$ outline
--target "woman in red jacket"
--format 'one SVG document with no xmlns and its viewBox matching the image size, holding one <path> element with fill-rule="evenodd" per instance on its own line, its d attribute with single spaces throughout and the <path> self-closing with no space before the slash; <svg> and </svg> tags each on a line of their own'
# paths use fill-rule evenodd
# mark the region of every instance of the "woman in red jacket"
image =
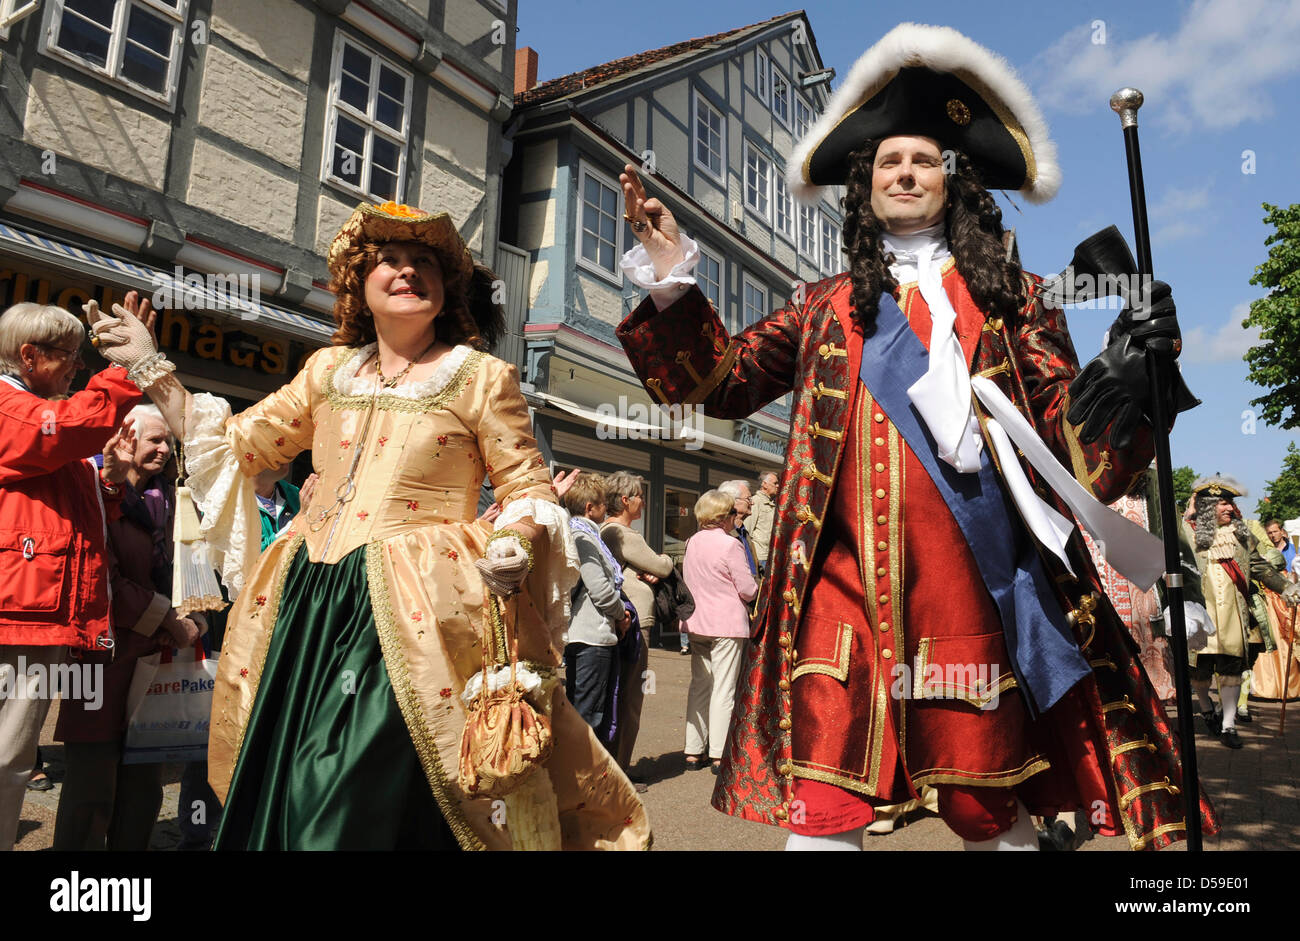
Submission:
<svg viewBox="0 0 1300 941">
<path fill-rule="evenodd" d="M 21 302 L 0 315 L 0 543 L 0 850 L 10 850 L 14 843 L 27 780 L 33 766 L 39 734 L 69 651 L 111 650 L 115 642 L 110 620 L 105 531 L 110 515 L 116 515 L 119 484 L 127 469 L 112 460 L 101 474 L 89 458 L 103 449 L 141 394 L 125 369 L 113 365 L 91 378 L 85 390 L 68 396 L 73 379 L 83 365 L 80 350 L 86 331 L 77 317 L 58 307 Z"/>
</svg>

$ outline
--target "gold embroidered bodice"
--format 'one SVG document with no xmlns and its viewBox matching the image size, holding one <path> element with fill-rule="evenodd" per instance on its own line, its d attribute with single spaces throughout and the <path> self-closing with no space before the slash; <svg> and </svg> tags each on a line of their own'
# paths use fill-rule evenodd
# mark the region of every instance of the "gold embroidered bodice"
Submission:
<svg viewBox="0 0 1300 941">
<path fill-rule="evenodd" d="M 471 523 L 476 517 L 480 486 L 489 477 L 503 506 L 523 496 L 554 501 L 549 474 L 536 447 L 527 410 L 512 365 L 464 346 L 451 351 L 430 379 L 375 394 L 375 382 L 355 378 L 373 348 L 331 348 L 317 351 L 294 380 L 226 424 L 226 436 L 246 475 L 286 463 L 309 447 L 319 482 L 304 516 L 295 523 L 312 561 L 334 563 L 362 544 L 390 538 L 419 527 Z"/>
</svg>

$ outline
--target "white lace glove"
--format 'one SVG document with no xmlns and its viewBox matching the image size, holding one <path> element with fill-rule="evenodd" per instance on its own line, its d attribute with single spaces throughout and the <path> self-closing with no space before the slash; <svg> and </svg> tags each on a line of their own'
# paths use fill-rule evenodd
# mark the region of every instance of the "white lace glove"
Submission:
<svg viewBox="0 0 1300 941">
<path fill-rule="evenodd" d="M 489 542 L 484 558 L 474 561 L 491 593 L 508 598 L 518 592 L 532 567 L 532 550 L 526 539 L 512 530 L 500 530 Z"/>
<path fill-rule="evenodd" d="M 1196 652 L 1204 649 L 1207 645 L 1210 637 L 1216 633 L 1216 629 L 1206 608 L 1193 602 L 1184 602 L 1185 633 L 1189 652 Z M 1163 614 L 1166 625 L 1172 625 L 1169 608 L 1165 608 Z"/>
<path fill-rule="evenodd" d="M 1281 595 L 1282 600 L 1290 607 L 1295 607 L 1300 606 L 1300 584 L 1296 583 L 1290 583 L 1283 591 Z"/>
<path fill-rule="evenodd" d="M 156 382 L 165 375 L 174 371 L 175 366 L 158 351 L 149 329 L 135 316 L 118 304 L 113 305 L 114 318 L 101 312 L 96 301 L 92 300 L 83 305 L 92 333 L 92 343 L 107 360 L 127 368 L 129 378 L 142 389 Z"/>
</svg>

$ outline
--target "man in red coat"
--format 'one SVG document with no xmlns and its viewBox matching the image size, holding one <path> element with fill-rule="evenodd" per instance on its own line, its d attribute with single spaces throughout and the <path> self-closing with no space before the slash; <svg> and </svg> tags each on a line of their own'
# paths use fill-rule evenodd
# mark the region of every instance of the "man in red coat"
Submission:
<svg viewBox="0 0 1300 941">
<path fill-rule="evenodd" d="M 1120 497 L 1152 459 L 1151 435 L 1142 420 L 1144 375 L 1133 376 L 1132 338 L 1122 331 L 1081 381 L 1062 311 L 1043 306 L 1038 279 L 1021 272 L 988 188 L 1018 189 L 1033 201 L 1048 200 L 1060 183 L 1052 146 L 1033 100 L 1002 60 L 952 30 L 905 25 L 864 55 L 792 159 L 789 183 L 802 199 L 826 184 L 846 184 L 845 242 L 851 271 L 799 291 L 791 303 L 730 338 L 690 275 L 697 252 L 660 201 L 647 198 L 632 166 L 622 177 L 628 217 L 642 244 L 624 260 L 624 270 L 652 294 L 617 330 L 645 387 L 665 403 L 696 403 L 714 417 L 741 418 L 789 391 L 796 401 L 759 619 L 761 636 L 747 664 L 713 803 L 728 813 L 790 828 L 790 848 L 858 847 L 874 807 L 915 799 L 924 784 L 938 788 L 940 815 L 973 848 L 1034 848 L 1037 842 L 1029 816 L 1082 808 L 1102 834 L 1126 833 L 1133 848 L 1165 846 L 1184 831 L 1178 747 L 1123 626 L 1105 599 L 1070 510 L 1108 528 L 1095 503 Z M 1166 287 L 1125 321 L 1177 334 Z M 1135 559 L 1139 539 L 1120 532 L 1111 547 Z M 1023 467 L 1016 448 L 1038 455 Z"/>
</svg>

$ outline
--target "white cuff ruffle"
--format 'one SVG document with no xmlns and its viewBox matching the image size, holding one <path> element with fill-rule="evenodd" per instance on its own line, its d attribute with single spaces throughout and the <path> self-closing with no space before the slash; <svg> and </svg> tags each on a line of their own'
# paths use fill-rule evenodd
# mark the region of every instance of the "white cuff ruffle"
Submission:
<svg viewBox="0 0 1300 941">
<path fill-rule="evenodd" d="M 568 627 L 570 616 L 570 602 L 571 590 L 580 577 L 578 554 L 569 525 L 569 514 L 558 504 L 536 498 L 520 498 L 507 504 L 495 522 L 495 531 L 530 516 L 535 525 L 547 529 L 546 552 L 539 552 L 534 544 L 534 564 L 528 580 L 534 584 L 546 586 L 546 596 L 534 599 L 544 605 L 543 614 L 556 644 Z"/>
<path fill-rule="evenodd" d="M 680 244 L 686 256 L 661 280 L 657 279 L 653 264 L 645 247 L 639 243 L 623 255 L 620 263 L 624 275 L 636 285 L 648 291 L 658 310 L 663 310 L 677 300 L 696 282 L 694 271 L 700 256 L 698 245 L 690 238 L 682 235 Z"/>
<path fill-rule="evenodd" d="M 186 422 L 187 434 L 184 443 L 186 482 L 201 514 L 201 533 L 212 555 L 212 560 L 232 601 L 236 598 L 260 552 L 260 523 L 253 481 L 241 472 L 239 462 L 225 435 L 225 427 L 232 414 L 227 400 L 205 393 L 193 394 L 193 405 Z"/>
</svg>

